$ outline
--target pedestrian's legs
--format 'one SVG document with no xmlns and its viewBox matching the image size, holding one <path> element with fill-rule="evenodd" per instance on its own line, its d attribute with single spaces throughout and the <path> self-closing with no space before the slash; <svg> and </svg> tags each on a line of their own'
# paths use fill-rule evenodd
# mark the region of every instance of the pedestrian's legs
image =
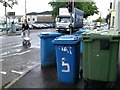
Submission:
<svg viewBox="0 0 120 90">
<path fill-rule="evenodd" d="M 28 36 L 30 36 L 30 30 L 28 30 Z"/>
<path fill-rule="evenodd" d="M 25 31 L 23 31 L 23 37 L 25 37 Z"/>
</svg>

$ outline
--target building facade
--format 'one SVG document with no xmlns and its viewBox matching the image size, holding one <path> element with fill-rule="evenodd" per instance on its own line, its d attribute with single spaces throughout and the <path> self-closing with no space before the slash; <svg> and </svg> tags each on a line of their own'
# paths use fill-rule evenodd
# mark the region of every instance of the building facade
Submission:
<svg viewBox="0 0 120 90">
<path fill-rule="evenodd" d="M 52 11 L 44 11 L 46 12 L 36 13 L 38 12 L 33 12 L 26 14 L 27 18 L 27 21 L 30 23 L 54 23 L 55 21 L 56 20 L 52 17 L 51 12 Z"/>
<path fill-rule="evenodd" d="M 116 14 L 116 0 L 113 0 L 112 3 L 111 15 L 110 26 L 112 28 L 116 27 L 115 26 L 115 22 Z"/>
</svg>

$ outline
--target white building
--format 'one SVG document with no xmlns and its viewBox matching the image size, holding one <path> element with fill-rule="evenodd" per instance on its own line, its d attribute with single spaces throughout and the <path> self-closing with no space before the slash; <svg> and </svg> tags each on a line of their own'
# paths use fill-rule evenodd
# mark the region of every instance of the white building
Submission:
<svg viewBox="0 0 120 90">
<path fill-rule="evenodd" d="M 111 15 L 111 20 L 110 27 L 114 28 L 115 27 L 115 23 L 116 11 L 116 0 L 113 0 L 112 4 Z"/>
<path fill-rule="evenodd" d="M 27 18 L 27 21 L 30 23 L 36 23 L 34 22 L 41 23 L 54 23 L 55 21 L 56 20 L 52 17 L 51 12 L 52 11 L 44 11 L 46 12 L 36 13 L 38 12 L 33 12 L 26 14 Z"/>
</svg>

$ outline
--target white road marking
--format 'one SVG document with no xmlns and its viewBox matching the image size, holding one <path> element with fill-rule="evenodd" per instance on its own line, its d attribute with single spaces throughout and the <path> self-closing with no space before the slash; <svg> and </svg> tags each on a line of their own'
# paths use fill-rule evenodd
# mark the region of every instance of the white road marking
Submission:
<svg viewBox="0 0 120 90">
<path fill-rule="evenodd" d="M 0 62 L 4 61 L 4 59 L 0 59 Z"/>
<path fill-rule="evenodd" d="M 22 50 L 20 49 L 16 49 L 16 52 L 20 52 Z"/>
<path fill-rule="evenodd" d="M 4 38 L 5 37 L 1 37 L 0 35 L 0 39 Z"/>
<path fill-rule="evenodd" d="M 40 46 L 32 46 L 29 48 L 35 48 L 40 49 Z"/>
<path fill-rule="evenodd" d="M 23 44 L 17 44 L 19 45 L 11 46 L 15 48 L 15 47 L 19 47 Z"/>
<path fill-rule="evenodd" d="M 17 54 L 20 55 L 30 52 L 32 50 L 27 50 L 27 51 L 19 53 Z"/>
<path fill-rule="evenodd" d="M 19 53 L 15 53 L 10 55 L 2 56 L 2 58 L 13 56 L 17 55 L 21 55 L 29 52 L 32 50 L 27 50 L 27 51 Z"/>
<path fill-rule="evenodd" d="M 32 66 L 28 66 L 27 68 L 32 68 Z"/>
<path fill-rule="evenodd" d="M 8 52 L 6 52 L 2 54 L 2 56 L 10 53 Z"/>
<path fill-rule="evenodd" d="M 1 71 L 1 75 L 2 74 L 6 75 L 7 73 L 5 71 Z"/>
<path fill-rule="evenodd" d="M 4 56 L 1 57 L 3 58 L 13 56 L 18 55 L 18 53 L 13 54 Z"/>
<path fill-rule="evenodd" d="M 13 70 L 11 70 L 12 73 L 21 74 L 25 73 L 23 72 Z"/>
</svg>

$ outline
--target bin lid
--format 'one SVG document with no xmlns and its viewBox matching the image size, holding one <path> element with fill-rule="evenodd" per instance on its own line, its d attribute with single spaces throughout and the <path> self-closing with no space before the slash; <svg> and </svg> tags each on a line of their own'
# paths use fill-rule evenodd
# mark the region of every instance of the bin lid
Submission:
<svg viewBox="0 0 120 90">
<path fill-rule="evenodd" d="M 120 35 L 111 35 L 107 32 L 102 32 L 98 33 L 99 32 L 95 33 L 83 34 L 82 35 L 80 38 L 83 38 L 80 40 L 84 41 L 88 41 L 99 40 L 108 40 L 112 42 L 116 42 L 120 41 Z"/>
<path fill-rule="evenodd" d="M 63 35 L 65 36 L 61 36 L 54 39 L 53 42 L 55 44 L 66 44 L 64 45 L 69 44 L 76 44 L 80 42 L 78 38 L 78 36 L 74 35 Z"/>
<path fill-rule="evenodd" d="M 97 34 L 104 35 L 102 34 L 107 35 L 109 34 L 109 30 L 102 30 L 96 29 L 91 31 L 90 29 L 88 32 L 84 32 L 83 34 Z"/>
<path fill-rule="evenodd" d="M 76 32 L 76 35 L 81 35 L 82 33 L 90 31 L 91 30 L 85 29 L 78 29 L 80 30 Z"/>
<path fill-rule="evenodd" d="M 55 37 L 57 37 L 63 35 L 57 32 L 42 32 L 38 35 L 40 38 L 44 38 Z"/>
</svg>

